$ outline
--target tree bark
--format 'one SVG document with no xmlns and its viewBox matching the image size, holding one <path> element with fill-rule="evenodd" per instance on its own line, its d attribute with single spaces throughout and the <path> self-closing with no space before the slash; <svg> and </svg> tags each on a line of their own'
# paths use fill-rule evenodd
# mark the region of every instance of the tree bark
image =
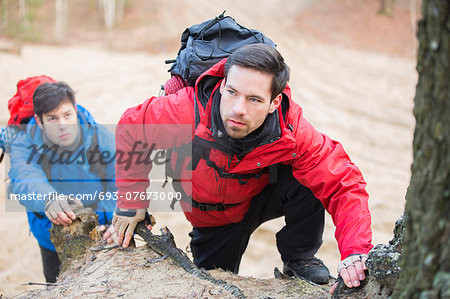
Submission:
<svg viewBox="0 0 450 299">
<path fill-rule="evenodd" d="M 423 18 L 419 23 L 418 33 L 419 43 L 417 70 L 419 74 L 419 80 L 416 91 L 414 113 L 416 120 L 416 124 L 413 147 L 414 157 L 411 180 L 407 195 L 404 244 L 401 264 L 402 270 L 393 298 L 450 298 L 450 180 L 449 176 L 450 168 L 450 101 L 449 97 L 450 67 L 450 20 L 449 16 L 450 6 L 448 0 L 423 0 L 422 9 Z"/>
<path fill-rule="evenodd" d="M 66 0 L 55 0 L 55 21 L 54 40 L 57 42 L 61 42 L 64 40 L 66 32 L 67 25 L 68 5 L 68 1 Z"/>
</svg>

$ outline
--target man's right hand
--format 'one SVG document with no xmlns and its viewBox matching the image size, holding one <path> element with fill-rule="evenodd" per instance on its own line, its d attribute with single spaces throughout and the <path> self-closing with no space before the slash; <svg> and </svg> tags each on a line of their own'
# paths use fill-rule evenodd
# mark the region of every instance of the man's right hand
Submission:
<svg viewBox="0 0 450 299">
<path fill-rule="evenodd" d="M 45 214 L 49 220 L 53 223 L 57 225 L 68 225 L 72 223 L 72 221 L 76 219 L 76 215 L 75 215 L 70 207 L 68 201 L 68 199 L 65 195 L 64 198 L 52 199 L 48 199 L 45 203 Z"/>
<path fill-rule="evenodd" d="M 122 247 L 127 248 L 129 244 L 132 237 L 137 224 L 141 221 L 145 219 L 146 209 L 124 209 L 116 208 L 112 222 L 118 237 L 118 242 Z"/>
<path fill-rule="evenodd" d="M 360 287 L 360 282 L 366 278 L 364 270 L 367 270 L 366 262 L 367 258 L 368 258 L 366 254 L 354 254 L 349 256 L 338 264 L 338 274 L 343 280 L 345 284 L 348 288 L 356 287 Z M 330 293 L 333 294 L 338 284 L 337 281 L 330 290 Z"/>
</svg>

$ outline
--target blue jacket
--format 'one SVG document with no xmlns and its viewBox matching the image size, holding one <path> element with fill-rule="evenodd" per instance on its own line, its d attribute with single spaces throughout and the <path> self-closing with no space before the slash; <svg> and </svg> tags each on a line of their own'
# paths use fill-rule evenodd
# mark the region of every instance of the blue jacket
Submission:
<svg viewBox="0 0 450 299">
<path fill-rule="evenodd" d="M 43 152 L 40 146 L 44 145 L 41 130 L 33 118 L 28 124 L 26 131 L 18 133 L 11 147 L 11 167 L 9 173 L 11 181 L 9 191 L 17 196 L 29 196 L 19 202 L 27 208 L 28 219 L 31 231 L 38 241 L 39 245 L 55 252 L 55 248 L 50 239 L 51 222 L 44 214 L 45 209 L 44 200 L 38 196 L 52 193 L 63 194 L 81 199 L 84 206 L 91 206 L 98 215 L 100 224 L 111 223 L 116 204 L 115 197 L 115 159 L 113 158 L 104 163 L 103 172 L 93 169 L 89 164 L 89 159 L 83 157 L 90 148 L 92 142 L 97 142 L 99 152 L 108 152 L 115 155 L 115 142 L 114 135 L 104 127 L 95 123 L 94 119 L 90 113 L 80 105 L 76 105 L 79 122 L 83 138 L 80 147 L 73 151 L 73 155 L 79 159 L 70 164 L 58 163 L 51 164 L 50 173 L 50 183 L 40 161 L 40 154 L 30 154 L 33 146 L 38 149 L 37 153 Z M 31 193 L 33 196 L 30 200 Z"/>
</svg>

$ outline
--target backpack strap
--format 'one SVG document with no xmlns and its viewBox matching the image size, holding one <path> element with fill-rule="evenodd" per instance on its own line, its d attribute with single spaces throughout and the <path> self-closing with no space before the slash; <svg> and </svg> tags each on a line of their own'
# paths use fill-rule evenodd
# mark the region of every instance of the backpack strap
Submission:
<svg viewBox="0 0 450 299">
<path fill-rule="evenodd" d="M 181 184 L 181 180 L 179 176 L 183 162 L 187 156 L 186 152 L 181 151 L 178 147 L 177 149 L 170 149 L 166 150 L 167 157 L 173 157 L 174 150 L 177 154 L 174 170 L 172 167 L 172 163 L 166 163 L 166 180 L 163 185 L 164 188 L 168 181 L 168 177 L 172 177 L 172 185 L 175 191 L 180 193 L 182 196 L 181 200 L 189 202 L 192 200 L 192 205 L 194 208 L 198 208 L 203 211 L 214 211 L 212 210 L 222 211 L 226 208 L 234 205 L 224 205 L 225 208 L 218 206 L 221 204 L 212 204 L 198 203 L 186 194 Z M 251 178 L 260 178 L 262 174 L 269 174 L 269 184 L 277 184 L 278 180 L 278 164 L 271 165 L 265 168 L 261 171 L 257 173 L 243 174 L 227 173 L 224 168 L 221 168 L 209 159 L 209 151 L 204 146 L 200 146 L 200 158 L 203 158 L 208 166 L 212 168 L 218 173 L 220 177 L 235 179 L 237 179 L 241 185 L 245 185 L 249 180 Z M 178 201 L 175 197 L 171 203 L 170 208 L 174 211 L 174 204 Z M 187 168 L 194 169 L 191 165 Z M 191 160 L 190 164 L 196 163 Z M 191 158 L 194 159 L 194 154 Z M 189 200 L 185 199 L 189 197 Z"/>
<path fill-rule="evenodd" d="M 229 208 L 233 207 L 240 204 L 241 203 L 231 204 L 226 204 L 220 203 L 216 204 L 208 203 L 201 203 L 196 201 L 191 198 L 190 197 L 192 207 L 195 208 L 199 209 L 201 211 L 224 211 Z"/>
<path fill-rule="evenodd" d="M 210 21 L 207 25 L 202 28 L 202 30 L 195 35 L 194 38 L 196 38 L 204 33 L 204 32 L 212 27 L 225 17 L 225 12 L 227 11 L 223 11 L 223 13 L 211 20 Z"/>
<path fill-rule="evenodd" d="M 214 169 L 219 176 L 223 178 L 226 178 L 237 179 L 241 185 L 245 185 L 249 180 L 250 178 L 254 178 L 259 179 L 263 173 L 264 174 L 269 173 L 269 167 L 264 168 L 262 171 L 256 173 L 240 174 L 226 172 L 224 167 L 221 168 L 214 163 L 214 162 L 210 160 L 209 155 L 210 154 L 203 154 L 202 157 L 205 161 L 208 166 Z"/>
<path fill-rule="evenodd" d="M 278 171 L 279 165 L 277 164 L 273 164 L 268 167 L 269 169 L 269 184 L 277 184 L 278 182 Z"/>
<path fill-rule="evenodd" d="M 180 179 L 181 168 L 186 157 L 188 157 L 190 151 L 187 149 L 192 146 L 190 143 L 179 148 L 174 148 L 166 149 L 166 157 L 170 158 L 165 164 L 165 173 L 166 179 L 162 186 L 164 188 L 169 181 L 168 178 L 171 177 L 172 179 L 172 185 L 175 191 L 181 194 L 182 198 L 181 200 L 186 201 L 184 198 L 188 198 L 188 196 L 185 192 L 181 185 L 182 179 Z M 175 204 L 178 200 L 174 197 L 169 207 L 173 210 Z M 174 168 L 172 168 L 172 164 L 171 160 L 176 153 L 176 159 Z"/>
</svg>

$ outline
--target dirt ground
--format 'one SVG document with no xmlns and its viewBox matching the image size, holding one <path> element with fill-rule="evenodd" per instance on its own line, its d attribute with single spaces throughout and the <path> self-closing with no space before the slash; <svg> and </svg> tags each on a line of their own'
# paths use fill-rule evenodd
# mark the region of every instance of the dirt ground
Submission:
<svg viewBox="0 0 450 299">
<path fill-rule="evenodd" d="M 369 203 L 372 215 L 373 243 L 386 243 L 391 239 L 394 223 L 403 212 L 407 187 L 409 183 L 414 123 L 412 112 L 417 75 L 416 71 L 414 27 L 418 4 L 410 5 L 405 1 L 398 1 L 392 18 L 377 14 L 378 1 L 370 0 L 237 1 L 199 0 L 140 1 L 126 13 L 123 24 L 117 29 L 106 34 L 100 30 L 87 30 L 81 21 L 78 31 L 72 26 L 66 44 L 54 45 L 47 43 L 24 43 L 20 55 L 0 52 L 0 121 L 0 125 L 5 125 L 8 119 L 7 101 L 14 94 L 17 81 L 29 76 L 45 74 L 68 83 L 77 91 L 77 101 L 91 111 L 99 123 L 115 124 L 126 108 L 136 105 L 152 95 L 157 95 L 161 84 L 169 77 L 164 60 L 174 58 L 178 46 L 176 41 L 184 28 L 217 15 L 224 10 L 243 25 L 261 30 L 275 41 L 291 68 L 291 85 L 294 100 L 303 107 L 305 117 L 319 130 L 342 143 L 352 159 L 362 170 L 370 197 Z M 6 164 L 1 163 L 0 212 L 0 294 L 11 296 L 36 287 L 20 285 L 29 281 L 44 282 L 38 243 L 29 233 L 25 213 L 4 212 L 5 187 L 8 182 Z M 273 268 L 282 266 L 275 244 L 275 234 L 284 224 L 283 218 L 263 224 L 253 235 L 242 262 L 240 274 L 262 278 L 273 277 Z M 167 225 L 175 235 L 179 248 L 187 248 L 190 226 L 181 213 L 156 213 L 158 225 Z M 334 237 L 334 226 L 328 216 L 323 245 L 317 256 L 323 259 L 334 276 L 340 257 Z M 11 40 L 0 36 L 0 47 L 11 44 Z"/>
</svg>

